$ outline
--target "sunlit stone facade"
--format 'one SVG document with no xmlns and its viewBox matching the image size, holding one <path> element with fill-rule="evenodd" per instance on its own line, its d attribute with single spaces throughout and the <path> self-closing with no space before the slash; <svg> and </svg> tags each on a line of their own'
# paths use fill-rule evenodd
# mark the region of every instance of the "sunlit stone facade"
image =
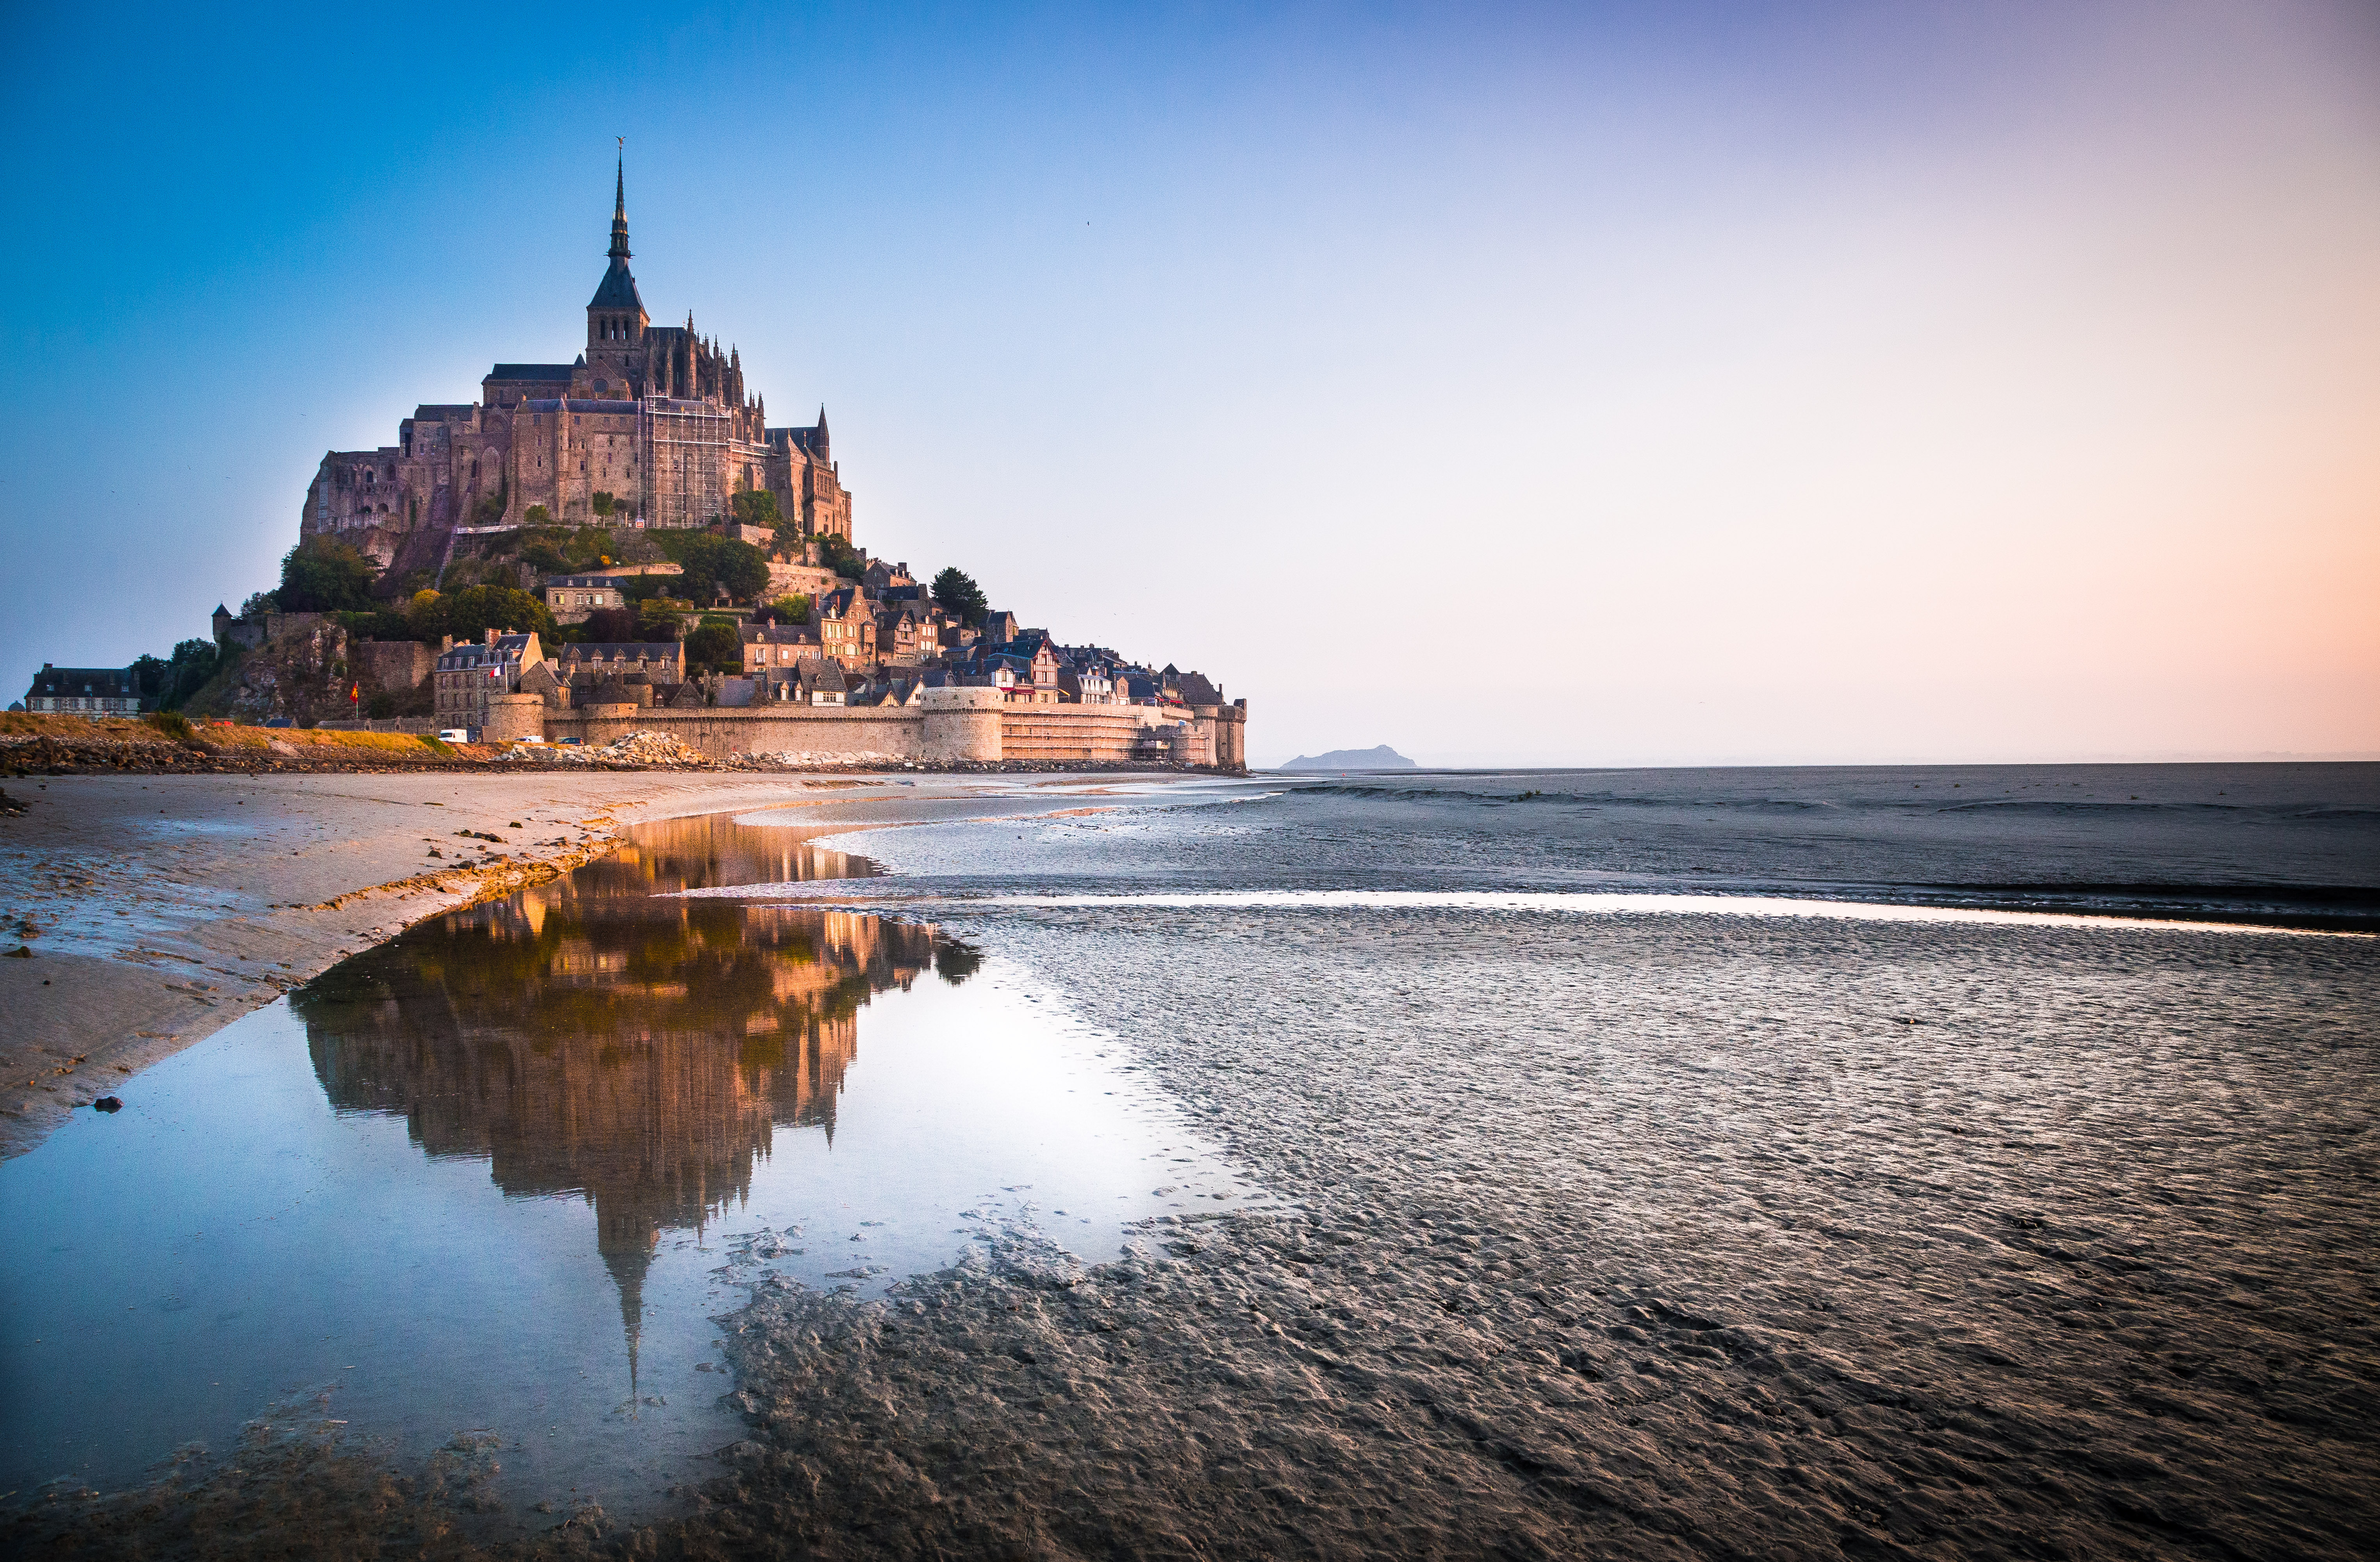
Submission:
<svg viewBox="0 0 2380 1562">
<path fill-rule="evenodd" d="M 766 489 L 806 535 L 851 536 L 851 496 L 839 481 L 823 408 L 812 426 L 768 427 L 764 399 L 748 390 L 739 351 L 698 333 L 690 312 L 684 325 L 654 325 L 630 271 L 624 177 L 617 188 L 607 270 L 587 309 L 585 346 L 573 363 L 497 363 L 483 379 L 479 401 L 421 405 L 398 426 L 397 443 L 374 450 L 326 453 L 305 501 L 300 536 L 334 535 L 356 545 L 385 565 L 434 568 L 458 528 L 518 526 L 535 505 L 558 523 L 698 527 L 729 515 L 734 493 Z"/>
</svg>

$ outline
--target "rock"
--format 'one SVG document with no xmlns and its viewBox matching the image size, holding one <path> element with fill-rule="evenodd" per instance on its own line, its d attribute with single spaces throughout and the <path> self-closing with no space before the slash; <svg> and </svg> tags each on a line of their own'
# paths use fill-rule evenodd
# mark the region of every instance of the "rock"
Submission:
<svg viewBox="0 0 2380 1562">
<path fill-rule="evenodd" d="M 91 1105 L 100 1112 L 112 1114 L 121 1109 L 123 1104 L 119 1098 L 112 1096 L 97 1098 Z"/>
</svg>

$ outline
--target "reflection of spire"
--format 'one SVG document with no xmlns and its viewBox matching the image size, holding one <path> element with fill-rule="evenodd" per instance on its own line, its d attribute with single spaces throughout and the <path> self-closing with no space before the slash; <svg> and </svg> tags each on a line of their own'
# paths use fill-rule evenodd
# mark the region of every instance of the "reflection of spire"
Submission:
<svg viewBox="0 0 2380 1562">
<path fill-rule="evenodd" d="M 337 1108 L 398 1114 L 427 1155 L 486 1156 L 493 1181 L 510 1195 L 583 1193 L 595 1206 L 598 1253 L 617 1290 L 633 1393 L 640 1388 L 642 1292 L 662 1230 L 705 1232 L 710 1217 L 750 1197 L 754 1166 L 783 1129 L 834 1131 L 839 1096 L 857 1057 L 859 1008 L 936 965 L 934 931 L 859 914 L 667 896 L 670 889 L 835 877 L 847 860 L 808 845 L 788 849 L 783 830 L 698 818 L 640 827 L 620 854 L 577 869 L 566 881 L 422 925 L 310 985 L 296 1000 L 318 1079 Z"/>
<path fill-rule="evenodd" d="M 598 1205 L 598 1248 L 618 1289 L 631 1377 L 631 1414 L 638 1403 L 638 1362 L 641 1333 L 642 1287 L 660 1233 L 640 1212 L 632 1212 L 624 1218 L 609 1216 Z"/>
</svg>

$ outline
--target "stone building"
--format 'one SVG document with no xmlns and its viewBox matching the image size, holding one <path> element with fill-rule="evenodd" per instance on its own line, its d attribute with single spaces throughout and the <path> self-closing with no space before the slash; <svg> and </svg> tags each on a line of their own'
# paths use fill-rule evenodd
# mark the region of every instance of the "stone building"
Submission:
<svg viewBox="0 0 2380 1562">
<path fill-rule="evenodd" d="M 33 679 L 22 707 L 29 712 L 132 715 L 157 708 L 155 693 L 143 694 L 137 673 L 131 669 L 60 668 L 46 662 Z"/>
<path fill-rule="evenodd" d="M 305 501 L 300 537 L 333 536 L 356 545 L 385 566 L 433 569 L 444 559 L 457 528 L 517 527 L 531 506 L 541 506 L 558 523 L 698 527 L 729 515 L 735 492 L 766 489 L 806 535 L 851 536 L 851 496 L 839 481 L 823 407 L 815 425 L 769 427 L 763 399 L 748 388 L 739 352 L 697 332 L 691 313 L 683 326 L 651 323 L 630 270 L 623 174 L 617 185 L 607 269 L 587 308 L 585 349 L 570 363 L 496 363 L 483 381 L 476 403 L 422 405 L 398 425 L 397 443 L 374 450 L 326 453 Z"/>
<path fill-rule="evenodd" d="M 558 624 L 582 624 L 594 611 L 621 608 L 626 604 L 622 577 L 601 574 L 546 576 L 542 582 L 541 592 L 545 604 Z"/>
<path fill-rule="evenodd" d="M 477 729 L 485 726 L 489 697 L 515 693 L 525 672 L 544 660 L 537 633 L 501 635 L 491 629 L 479 644 L 451 645 L 439 655 L 433 673 L 434 712 L 441 726 Z"/>
</svg>

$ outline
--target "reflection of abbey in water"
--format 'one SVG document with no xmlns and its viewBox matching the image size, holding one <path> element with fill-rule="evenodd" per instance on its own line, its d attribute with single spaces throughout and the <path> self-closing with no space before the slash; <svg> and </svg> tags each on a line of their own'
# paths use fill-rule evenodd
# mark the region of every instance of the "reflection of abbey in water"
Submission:
<svg viewBox="0 0 2380 1562">
<path fill-rule="evenodd" d="M 297 996 L 316 1072 L 335 1108 L 398 1114 L 428 1155 L 487 1157 L 494 1181 L 511 1196 L 583 1193 L 597 1210 L 599 1249 L 620 1286 L 633 1348 L 643 1277 L 662 1228 L 698 1228 L 725 1201 L 743 1196 L 777 1126 L 832 1128 L 844 1074 L 857 1058 L 856 1012 L 877 992 L 908 984 L 938 962 L 945 980 L 963 980 L 976 957 L 923 927 L 857 914 L 656 896 L 699 883 L 824 878 L 839 861 L 833 854 L 774 842 L 784 833 L 704 820 L 639 831 L 636 846 L 513 900 L 451 914 L 342 964 Z"/>
</svg>

